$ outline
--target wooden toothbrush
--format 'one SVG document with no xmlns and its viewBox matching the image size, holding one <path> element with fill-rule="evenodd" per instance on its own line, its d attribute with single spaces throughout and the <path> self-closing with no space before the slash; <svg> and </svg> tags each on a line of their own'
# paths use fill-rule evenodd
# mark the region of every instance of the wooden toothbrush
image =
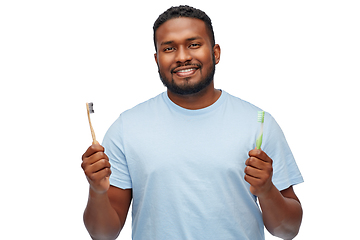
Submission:
<svg viewBox="0 0 360 240">
<path fill-rule="evenodd" d="M 90 103 L 86 103 L 87 111 L 88 119 L 90 127 L 92 137 L 93 141 L 92 143 L 94 144 L 98 144 L 97 140 L 96 139 L 95 133 L 93 128 L 92 125 L 90 117 L 91 112 L 92 113 L 94 113 L 93 104 L 91 101 Z"/>
</svg>

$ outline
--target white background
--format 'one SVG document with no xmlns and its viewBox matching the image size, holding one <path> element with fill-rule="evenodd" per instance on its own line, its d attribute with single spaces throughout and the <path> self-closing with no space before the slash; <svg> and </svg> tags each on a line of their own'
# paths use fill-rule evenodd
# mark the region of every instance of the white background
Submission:
<svg viewBox="0 0 360 240">
<path fill-rule="evenodd" d="M 81 155 L 92 142 L 87 120 L 85 102 L 94 101 L 93 126 L 100 142 L 107 129 L 121 112 L 166 90 L 159 79 L 153 53 L 152 26 L 158 15 L 172 5 L 188 4 L 203 10 L 212 18 L 216 39 L 222 49 L 221 61 L 217 66 L 215 81 L 217 87 L 254 104 L 271 113 L 282 127 L 305 180 L 303 184 L 296 186 L 295 190 L 302 203 L 304 211 L 303 224 L 297 239 L 355 239 L 358 231 L 359 160 L 359 140 L 360 18 L 358 1 L 307 0 L 299 1 L 218 1 L 82 1 L 78 0 L 46 1 L 35 0 L 31 1 L 0 1 L 0 102 L 1 192 L 0 203 L 1 239 L 90 239 L 82 222 L 82 214 L 87 201 L 88 185 L 81 168 Z M 130 220 L 119 238 L 130 239 Z M 266 239 L 276 239 L 268 234 Z"/>
</svg>

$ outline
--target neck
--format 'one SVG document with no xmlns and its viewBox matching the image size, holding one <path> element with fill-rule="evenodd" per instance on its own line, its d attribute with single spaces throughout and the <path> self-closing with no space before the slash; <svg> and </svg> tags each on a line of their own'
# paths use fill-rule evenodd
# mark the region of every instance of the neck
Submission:
<svg viewBox="0 0 360 240">
<path fill-rule="evenodd" d="M 182 95 L 176 94 L 168 90 L 167 91 L 168 96 L 172 102 L 173 101 L 176 104 L 183 108 L 191 110 L 195 110 L 205 108 L 213 104 L 218 100 L 221 95 L 221 90 L 215 89 L 214 87 L 214 83 L 211 83 L 209 86 L 199 92 L 195 94 L 187 95 Z"/>
</svg>

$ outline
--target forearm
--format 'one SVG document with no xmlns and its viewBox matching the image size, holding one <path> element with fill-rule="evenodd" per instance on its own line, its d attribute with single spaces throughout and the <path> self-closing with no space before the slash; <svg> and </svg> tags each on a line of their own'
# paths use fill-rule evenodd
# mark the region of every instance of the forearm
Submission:
<svg viewBox="0 0 360 240">
<path fill-rule="evenodd" d="M 103 194 L 97 194 L 90 189 L 88 203 L 86 208 L 84 212 L 84 222 L 87 229 L 90 235 L 94 239 L 115 239 L 119 234 L 123 226 L 120 221 L 118 216 L 116 212 L 112 207 L 108 197 L 107 193 Z"/>
<path fill-rule="evenodd" d="M 296 200 L 291 198 L 287 198 L 282 195 L 280 191 L 274 186 L 265 197 L 259 198 L 259 202 L 262 210 L 264 224 L 268 231 L 275 236 L 279 237 L 283 239 L 293 239 L 297 234 L 299 230 L 301 224 L 302 216 L 302 208 L 300 203 Z"/>
</svg>

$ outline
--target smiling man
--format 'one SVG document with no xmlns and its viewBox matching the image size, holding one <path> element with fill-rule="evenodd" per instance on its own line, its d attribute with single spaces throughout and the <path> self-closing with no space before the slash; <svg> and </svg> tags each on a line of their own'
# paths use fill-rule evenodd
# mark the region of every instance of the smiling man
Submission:
<svg viewBox="0 0 360 240">
<path fill-rule="evenodd" d="M 158 17 L 154 25 L 155 60 L 157 64 L 161 81 L 167 87 L 167 91 L 121 114 L 107 132 L 102 145 L 96 144 L 89 147 L 83 156 L 82 166 L 90 185 L 89 199 L 84 214 L 85 225 L 93 239 L 116 239 L 124 225 L 129 207 L 132 201 L 133 239 L 182 239 L 186 240 L 213 239 L 218 240 L 243 239 L 256 240 L 264 239 L 264 225 L 273 235 L 290 240 L 298 234 L 302 217 L 302 208 L 292 186 L 302 182 L 303 180 L 290 149 L 280 128 L 270 114 L 265 114 L 263 149 L 255 149 L 255 141 L 260 128 L 257 122 L 257 112 L 259 108 L 214 87 L 215 66 L 220 60 L 220 46 L 216 44 L 210 18 L 203 11 L 186 6 L 171 7 Z"/>
<path fill-rule="evenodd" d="M 213 97 L 217 99 L 220 95 L 220 91 L 214 89 L 213 79 L 215 71 L 215 65 L 220 61 L 220 47 L 212 41 L 209 37 L 208 31 L 204 21 L 194 18 L 173 18 L 160 25 L 156 32 L 155 43 L 157 51 L 155 55 L 155 59 L 158 65 L 160 77 L 163 83 L 168 89 L 168 94 L 171 99 L 179 95 L 181 99 L 187 96 L 192 96 L 201 92 L 205 92 L 208 94 L 215 94 Z M 192 109 L 190 106 L 184 108 Z M 210 104 L 214 102 L 212 98 Z"/>
</svg>

